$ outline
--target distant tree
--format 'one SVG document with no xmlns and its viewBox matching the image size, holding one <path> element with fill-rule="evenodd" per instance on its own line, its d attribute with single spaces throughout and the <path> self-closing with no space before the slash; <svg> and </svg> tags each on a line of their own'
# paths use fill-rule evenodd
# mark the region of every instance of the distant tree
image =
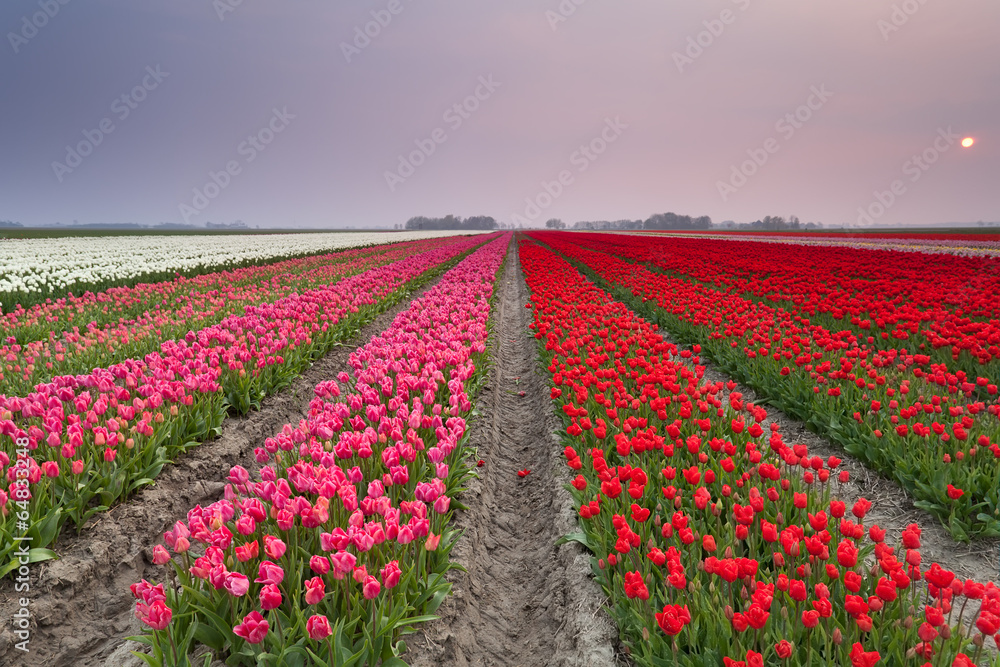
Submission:
<svg viewBox="0 0 1000 667">
<path fill-rule="evenodd" d="M 546 221 L 545 226 L 546 228 L 555 229 L 565 229 L 566 225 L 561 219 L 553 218 Z"/>
<path fill-rule="evenodd" d="M 693 218 L 689 215 L 679 215 L 672 212 L 656 214 L 651 216 L 643 222 L 642 228 L 654 230 L 687 229 L 709 229 L 711 226 L 711 218 L 708 216 L 701 216 L 697 218 Z"/>
<path fill-rule="evenodd" d="M 404 226 L 406 230 L 484 230 L 497 229 L 499 225 L 492 216 L 475 216 L 464 219 L 452 215 L 448 215 L 443 218 L 430 218 L 422 216 L 416 216 L 409 219 Z"/>
</svg>

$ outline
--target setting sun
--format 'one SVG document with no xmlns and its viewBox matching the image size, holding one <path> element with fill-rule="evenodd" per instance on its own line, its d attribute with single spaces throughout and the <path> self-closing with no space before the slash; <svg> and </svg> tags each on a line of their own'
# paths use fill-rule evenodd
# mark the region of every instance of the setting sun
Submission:
<svg viewBox="0 0 1000 667">
<path fill-rule="evenodd" d="M 961 145 L 966 148 L 970 147 L 975 143 L 975 139 L 971 137 L 966 137 L 961 141 Z"/>
</svg>

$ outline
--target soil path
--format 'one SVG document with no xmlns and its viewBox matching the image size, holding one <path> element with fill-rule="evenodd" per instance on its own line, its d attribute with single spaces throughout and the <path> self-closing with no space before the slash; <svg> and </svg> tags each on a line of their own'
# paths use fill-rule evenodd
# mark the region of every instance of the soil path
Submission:
<svg viewBox="0 0 1000 667">
<path fill-rule="evenodd" d="M 296 424 L 306 416 L 315 385 L 345 369 L 350 353 L 383 330 L 417 297 L 437 283 L 440 277 L 374 319 L 351 340 L 334 349 L 301 374 L 289 388 L 264 400 L 261 408 L 244 417 L 226 419 L 219 437 L 196 447 L 165 468 L 153 486 L 95 519 L 78 537 L 71 528 L 59 540 L 56 549 L 61 559 L 32 566 L 30 589 L 32 632 L 28 654 L 15 649 L 11 622 L 19 595 L 9 579 L 0 584 L 0 665 L 114 667 L 145 665 L 129 651 L 143 649 L 142 645 L 124 639 L 143 632 L 133 614 L 134 602 L 128 586 L 151 574 L 152 547 L 162 542 L 162 534 L 197 504 L 207 504 L 222 498 L 224 481 L 233 465 L 241 465 L 253 473 L 260 469 L 252 451 L 288 423 Z"/>
<path fill-rule="evenodd" d="M 524 307 L 529 297 L 515 249 L 511 249 L 499 289 L 490 346 L 493 363 L 488 381 L 477 400 L 478 418 L 472 426 L 472 442 L 485 464 L 461 500 L 470 509 L 457 515 L 457 526 L 465 531 L 451 555 L 467 572 L 452 571 L 453 594 L 438 611 L 441 617 L 407 640 L 410 648 L 404 659 L 414 667 L 440 665 L 487 667 L 614 665 L 617 632 L 602 607 L 606 599 L 589 575 L 589 557 L 577 543 L 554 546 L 559 536 L 578 530 L 570 494 L 562 487 L 570 481 L 556 433 L 559 427 L 539 365 L 536 343 L 528 327 L 532 312 Z M 522 468 L 532 471 L 523 479 L 516 474 Z"/>
</svg>

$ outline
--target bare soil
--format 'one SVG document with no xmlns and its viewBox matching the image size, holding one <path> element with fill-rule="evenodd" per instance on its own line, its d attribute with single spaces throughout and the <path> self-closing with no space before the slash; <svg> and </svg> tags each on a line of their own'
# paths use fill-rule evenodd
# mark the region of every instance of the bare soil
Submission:
<svg viewBox="0 0 1000 667">
<path fill-rule="evenodd" d="M 577 542 L 555 546 L 558 537 L 578 530 L 572 499 L 563 486 L 569 482 L 568 470 L 562 461 L 557 422 L 539 364 L 536 342 L 529 327 L 532 312 L 524 307 L 529 295 L 515 250 L 511 250 L 499 290 L 490 348 L 493 361 L 489 380 L 477 399 L 478 418 L 471 430 L 474 445 L 485 464 L 461 500 L 470 510 L 457 513 L 457 526 L 465 531 L 451 555 L 466 571 L 452 571 L 453 594 L 438 611 L 441 617 L 407 640 L 410 650 L 402 657 L 414 667 L 442 665 L 486 667 L 615 665 L 617 630 L 603 609 L 606 599 L 590 575 L 590 557 Z M 519 478 L 516 471 L 530 469 L 528 477 Z"/>
<path fill-rule="evenodd" d="M 399 312 L 409 307 L 410 301 L 437 283 L 438 279 L 375 318 L 354 337 L 316 362 L 283 391 L 265 399 L 260 410 L 224 422 L 220 436 L 186 453 L 164 469 L 154 485 L 96 518 L 77 536 L 71 528 L 61 536 L 55 548 L 61 558 L 32 566 L 30 593 L 16 593 L 11 579 L 0 583 L 0 665 L 119 667 L 145 664 L 129 652 L 145 647 L 125 639 L 143 632 L 133 613 L 134 603 L 129 586 L 145 577 L 153 576 L 152 547 L 162 542 L 162 534 L 196 505 L 214 502 L 222 497 L 224 481 L 233 465 L 240 465 L 254 473 L 260 468 L 252 451 L 288 423 L 296 424 L 306 416 L 315 385 L 345 369 L 350 353 L 386 328 Z M 13 648 L 17 640 L 9 621 L 18 607 L 18 597 L 29 596 L 32 630 L 28 654 Z"/>
</svg>

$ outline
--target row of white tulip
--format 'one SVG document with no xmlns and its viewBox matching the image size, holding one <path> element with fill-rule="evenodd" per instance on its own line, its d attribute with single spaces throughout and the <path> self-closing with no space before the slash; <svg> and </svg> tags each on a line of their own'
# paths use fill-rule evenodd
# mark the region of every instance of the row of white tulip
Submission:
<svg viewBox="0 0 1000 667">
<path fill-rule="evenodd" d="M 466 231 L 406 231 L 393 233 L 355 232 L 242 235 L 182 235 L 160 236 L 82 237 L 0 240 L 0 293 L 34 293 L 72 290 L 74 285 L 126 282 L 142 275 L 236 265 L 249 261 L 260 261 L 292 255 L 331 252 L 346 248 L 471 233 Z"/>
</svg>

